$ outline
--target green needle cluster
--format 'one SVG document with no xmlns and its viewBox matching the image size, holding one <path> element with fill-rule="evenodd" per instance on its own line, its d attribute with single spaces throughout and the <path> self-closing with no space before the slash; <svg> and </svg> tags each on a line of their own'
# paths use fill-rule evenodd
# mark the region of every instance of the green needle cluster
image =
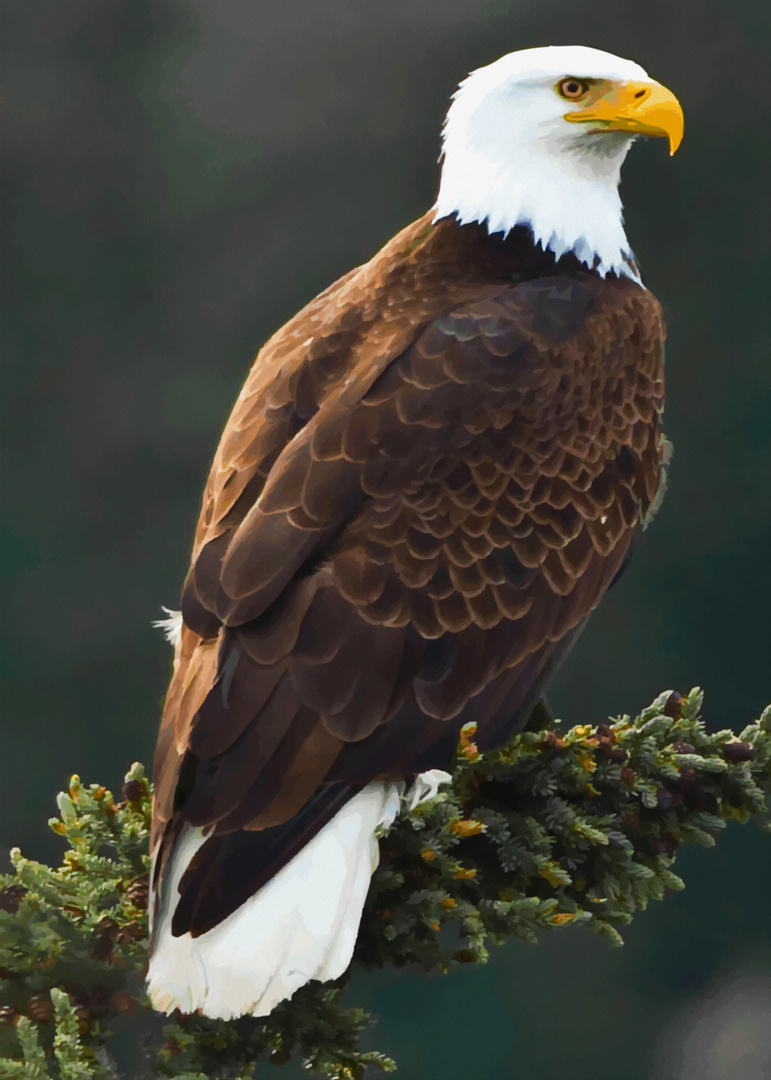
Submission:
<svg viewBox="0 0 771 1080">
<path fill-rule="evenodd" d="M 464 727 L 451 769 L 453 780 L 433 799 L 401 814 L 381 842 L 381 862 L 373 877 L 354 958 L 369 969 L 387 964 L 447 972 L 457 964 L 487 962 L 490 947 L 513 938 L 533 943 L 541 932 L 580 924 L 620 946 L 622 929 L 638 911 L 684 884 L 673 871 L 679 845 L 692 841 L 710 847 L 731 818 L 771 831 L 767 799 L 771 783 L 771 707 L 737 736 L 730 729 L 709 734 L 700 718 L 702 694 L 695 689 L 685 697 L 666 691 L 637 717 L 566 728 L 538 714 L 539 730 L 522 732 L 501 748 L 481 755 L 474 743 L 474 725 Z M 342 1003 L 347 976 L 333 984 L 310 983 L 265 1019 L 242 1018 L 231 1023 L 178 1014 L 167 1018 L 153 1013 L 143 987 L 147 945 L 148 851 L 152 788 L 140 763 L 126 774 L 120 802 L 102 785 L 83 785 L 77 775 L 57 798 L 59 815 L 48 823 L 69 847 L 55 869 L 12 852 L 13 873 L 0 876 L 0 1056 L 0 1079 L 100 1080 L 123 1076 L 110 1051 L 115 1028 L 131 1026 L 140 1058 L 131 1079 L 247 1080 L 265 1059 L 277 1065 L 299 1055 L 310 1072 L 335 1080 L 356 1080 L 368 1066 L 388 1072 L 397 1066 L 387 1055 L 359 1050 L 360 1034 L 371 1022 L 367 1013 Z"/>
</svg>

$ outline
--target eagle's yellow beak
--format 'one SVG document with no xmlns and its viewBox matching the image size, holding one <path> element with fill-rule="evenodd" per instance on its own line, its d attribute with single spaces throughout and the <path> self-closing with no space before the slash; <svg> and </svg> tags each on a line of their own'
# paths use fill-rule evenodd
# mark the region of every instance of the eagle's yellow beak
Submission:
<svg viewBox="0 0 771 1080">
<path fill-rule="evenodd" d="M 617 131 L 656 136 L 666 136 L 669 141 L 670 156 L 674 154 L 682 141 L 684 125 L 683 111 L 679 101 L 670 90 L 658 83 L 642 82 L 614 83 L 611 92 L 586 108 L 565 114 L 567 121 L 597 124 L 598 131 Z"/>
</svg>

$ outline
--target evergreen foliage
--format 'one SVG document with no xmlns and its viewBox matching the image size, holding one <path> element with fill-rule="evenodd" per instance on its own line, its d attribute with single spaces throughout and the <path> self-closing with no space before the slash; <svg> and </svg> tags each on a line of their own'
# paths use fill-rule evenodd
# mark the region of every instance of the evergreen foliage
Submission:
<svg viewBox="0 0 771 1080">
<path fill-rule="evenodd" d="M 671 870 L 680 842 L 712 846 L 729 819 L 754 820 L 771 832 L 766 800 L 771 786 L 771 706 L 738 736 L 727 730 L 708 735 L 700 718 L 702 694 L 695 689 L 685 698 L 666 691 L 636 718 L 624 716 L 611 723 L 562 729 L 542 715 L 543 730 L 522 732 L 501 749 L 481 755 L 473 742 L 474 725 L 464 727 L 452 769 L 453 782 L 435 798 L 401 815 L 381 842 L 381 864 L 373 878 L 354 957 L 365 967 L 419 965 L 425 972 L 448 971 L 456 964 L 486 962 L 489 946 L 513 937 L 533 943 L 541 931 L 581 923 L 615 945 L 623 944 L 619 930 L 640 910 L 684 884 Z M 109 1048 L 114 1027 L 129 1025 L 142 1052 L 141 1078 L 171 1077 L 183 1080 L 248 1080 L 263 1060 L 280 1065 L 299 1053 L 309 1071 L 333 1080 L 355 1080 L 370 1066 L 389 1073 L 397 1067 L 386 1055 L 359 1050 L 359 1037 L 371 1020 L 364 1011 L 342 1005 L 346 976 L 332 984 L 309 984 L 265 1019 L 243 1018 L 227 1023 L 194 1016 L 153 1014 L 143 987 L 146 953 L 151 788 L 141 765 L 136 763 L 126 775 L 121 803 L 102 785 L 84 786 L 76 775 L 57 799 L 59 815 L 48 823 L 69 845 L 60 867 L 52 868 L 12 852 L 13 873 L 0 875 L 0 1056 L 0 1079 L 102 1080 L 121 1076 Z"/>
</svg>

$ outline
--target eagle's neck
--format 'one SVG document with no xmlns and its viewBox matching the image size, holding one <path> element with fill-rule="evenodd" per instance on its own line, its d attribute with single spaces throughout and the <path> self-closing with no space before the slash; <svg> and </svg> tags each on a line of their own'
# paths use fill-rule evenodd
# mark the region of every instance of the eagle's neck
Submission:
<svg viewBox="0 0 771 1080">
<path fill-rule="evenodd" d="M 535 243 L 559 258 L 570 251 L 583 263 L 603 276 L 610 272 L 640 280 L 623 225 L 622 206 L 618 190 L 621 165 L 630 141 L 611 143 L 612 135 L 603 135 L 604 144 L 583 154 L 571 152 L 571 148 L 560 154 L 542 152 L 532 146 L 509 148 L 507 159 L 485 147 L 475 147 L 453 140 L 445 133 L 444 160 L 438 197 L 433 209 L 436 221 L 453 213 L 460 224 L 475 222 L 486 225 L 489 234 L 500 233 L 506 235 L 519 224 L 529 227 Z"/>
</svg>

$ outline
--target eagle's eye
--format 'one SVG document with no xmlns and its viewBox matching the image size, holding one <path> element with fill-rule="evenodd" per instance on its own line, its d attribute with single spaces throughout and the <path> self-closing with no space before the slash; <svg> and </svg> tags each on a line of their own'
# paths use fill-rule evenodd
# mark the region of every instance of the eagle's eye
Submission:
<svg viewBox="0 0 771 1080">
<path fill-rule="evenodd" d="M 574 77 L 566 77 L 559 82 L 556 88 L 558 93 L 564 98 L 568 100 L 577 100 L 586 94 L 589 88 L 588 82 Z"/>
</svg>

